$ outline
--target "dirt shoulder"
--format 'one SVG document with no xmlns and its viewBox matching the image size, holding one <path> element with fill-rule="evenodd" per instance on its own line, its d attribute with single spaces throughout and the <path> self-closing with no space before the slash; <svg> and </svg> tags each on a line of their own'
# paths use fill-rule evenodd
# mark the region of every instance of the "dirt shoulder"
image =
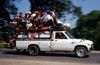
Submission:
<svg viewBox="0 0 100 65">
<path fill-rule="evenodd" d="M 23 60 L 12 60 L 8 59 L 10 60 L 0 59 L 0 65 L 100 65 L 98 64 L 87 64 L 75 63 L 71 63 L 59 62 L 54 62 L 42 61 L 35 61 Z"/>
<path fill-rule="evenodd" d="M 100 51 L 92 51 L 92 53 L 100 53 Z"/>
</svg>

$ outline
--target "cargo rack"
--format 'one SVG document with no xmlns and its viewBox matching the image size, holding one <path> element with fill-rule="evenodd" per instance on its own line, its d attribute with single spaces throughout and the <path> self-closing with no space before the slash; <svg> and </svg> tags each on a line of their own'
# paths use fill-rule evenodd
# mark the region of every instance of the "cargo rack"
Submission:
<svg viewBox="0 0 100 65">
<path fill-rule="evenodd" d="M 52 30 L 51 26 L 47 27 L 39 27 L 31 28 L 27 30 L 26 28 L 15 28 L 15 30 L 17 33 L 17 38 L 15 39 L 50 39 L 52 34 Z M 48 35 L 46 35 L 48 34 L 44 32 L 48 31 L 49 32 Z M 30 33 L 32 34 L 29 34 Z M 38 34 L 35 34 L 36 33 Z M 43 33 L 44 33 L 44 34 L 43 35 Z"/>
</svg>

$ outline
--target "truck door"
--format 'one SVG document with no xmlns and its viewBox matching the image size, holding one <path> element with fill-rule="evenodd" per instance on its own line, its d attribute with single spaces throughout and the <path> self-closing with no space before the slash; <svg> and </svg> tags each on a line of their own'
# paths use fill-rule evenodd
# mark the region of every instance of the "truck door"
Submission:
<svg viewBox="0 0 100 65">
<path fill-rule="evenodd" d="M 70 51 L 70 49 L 71 41 L 67 38 L 63 32 L 58 33 L 60 32 L 56 32 L 55 35 L 55 39 L 53 44 L 54 48 L 53 47 L 54 51 Z"/>
</svg>

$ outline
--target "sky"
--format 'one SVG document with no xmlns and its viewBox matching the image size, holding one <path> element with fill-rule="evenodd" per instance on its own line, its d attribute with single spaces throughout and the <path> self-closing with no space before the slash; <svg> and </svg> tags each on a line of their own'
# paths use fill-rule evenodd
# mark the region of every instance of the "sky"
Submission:
<svg viewBox="0 0 100 65">
<path fill-rule="evenodd" d="M 82 10 L 83 14 L 87 14 L 93 10 L 100 10 L 100 0 L 72 0 L 72 1 L 75 6 L 82 7 Z M 18 13 L 21 12 L 25 13 L 26 12 L 30 12 L 30 5 L 31 7 L 29 0 L 23 0 L 19 2 L 15 2 L 15 5 L 18 9 Z M 66 24 L 66 22 L 70 23 L 71 27 L 70 25 L 70 28 L 74 28 L 76 25 L 77 19 L 79 18 L 73 19 L 75 20 L 70 20 L 72 17 L 72 15 L 64 15 L 67 17 L 59 19 L 62 21 L 65 19 L 66 19 L 65 22 Z M 66 13 L 65 12 L 65 14 L 66 14 Z M 23 15 L 24 17 L 24 14 Z"/>
</svg>

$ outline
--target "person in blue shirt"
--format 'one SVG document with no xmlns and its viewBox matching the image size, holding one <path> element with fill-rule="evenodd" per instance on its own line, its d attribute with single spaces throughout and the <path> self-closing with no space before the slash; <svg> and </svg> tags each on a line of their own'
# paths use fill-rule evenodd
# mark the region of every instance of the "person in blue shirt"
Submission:
<svg viewBox="0 0 100 65">
<path fill-rule="evenodd" d="M 14 31 L 15 27 L 13 24 L 13 22 L 9 22 L 9 27 L 8 36 L 11 36 L 12 31 Z"/>
<path fill-rule="evenodd" d="M 13 22 L 9 22 L 9 29 L 8 33 L 10 46 L 12 49 L 15 44 L 13 42 L 15 41 L 14 37 L 14 33 L 13 35 L 15 29 L 15 25 L 14 27 Z"/>
</svg>

